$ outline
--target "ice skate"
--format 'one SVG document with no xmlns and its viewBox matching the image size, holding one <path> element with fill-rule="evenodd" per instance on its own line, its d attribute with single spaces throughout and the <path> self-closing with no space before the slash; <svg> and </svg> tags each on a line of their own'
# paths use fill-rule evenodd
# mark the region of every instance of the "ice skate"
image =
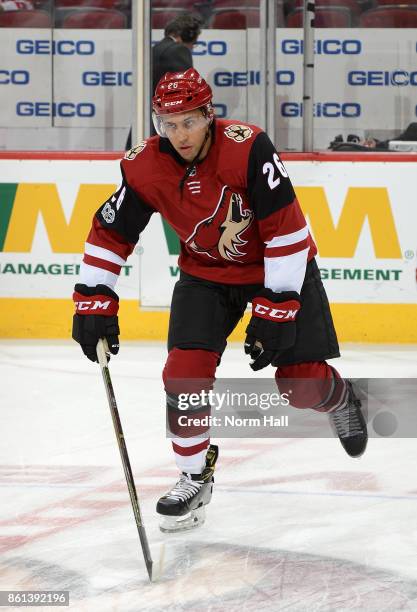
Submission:
<svg viewBox="0 0 417 612">
<path fill-rule="evenodd" d="M 346 404 L 330 414 L 330 422 L 336 434 L 337 434 L 344 449 L 351 457 L 358 457 L 362 455 L 366 448 L 368 438 L 366 422 L 362 413 L 360 399 L 355 395 L 351 381 L 346 381 L 347 386 L 348 396 Z"/>
<path fill-rule="evenodd" d="M 162 532 L 171 533 L 188 530 L 198 527 L 204 523 L 205 519 L 205 506 L 209 503 L 211 499 L 214 481 L 213 474 L 218 454 L 218 447 L 214 445 L 210 445 L 206 457 L 206 465 L 201 474 L 190 474 L 182 473 L 178 481 L 172 489 L 159 499 L 156 510 L 163 518 L 160 524 L 160 529 Z"/>
</svg>

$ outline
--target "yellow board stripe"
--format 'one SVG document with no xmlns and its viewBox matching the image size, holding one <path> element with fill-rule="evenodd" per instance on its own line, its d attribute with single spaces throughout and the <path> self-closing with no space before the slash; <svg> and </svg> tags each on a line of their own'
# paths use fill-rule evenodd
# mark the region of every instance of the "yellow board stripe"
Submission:
<svg viewBox="0 0 417 612">
<path fill-rule="evenodd" d="M 331 309 L 340 342 L 398 343 L 417 343 L 417 304 L 332 304 Z M 72 301 L 64 299 L 1 298 L 0 303 L 0 338 L 23 338 L 27 339 L 56 338 L 70 338 L 73 309 Z M 121 339 L 134 340 L 166 340 L 169 314 L 167 311 L 148 311 L 139 309 L 137 300 L 122 300 L 120 308 Z M 231 341 L 242 341 L 249 316 L 247 313 L 230 337 Z"/>
</svg>

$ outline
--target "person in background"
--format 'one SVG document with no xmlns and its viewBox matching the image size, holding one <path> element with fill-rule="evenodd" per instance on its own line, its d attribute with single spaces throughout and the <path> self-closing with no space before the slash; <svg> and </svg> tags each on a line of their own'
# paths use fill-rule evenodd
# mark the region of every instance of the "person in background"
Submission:
<svg viewBox="0 0 417 612">
<path fill-rule="evenodd" d="M 193 66 L 191 50 L 200 35 L 202 22 L 200 18 L 190 13 L 184 13 L 169 22 L 165 28 L 165 37 L 152 48 L 152 74 L 153 78 L 152 91 L 155 91 L 157 84 L 165 73 L 170 72 L 181 72 L 187 70 Z"/>
<path fill-rule="evenodd" d="M 185 71 L 193 66 L 192 55 L 191 51 L 193 46 L 197 41 L 201 31 L 202 22 L 201 18 L 191 13 L 182 13 L 177 17 L 166 25 L 164 32 L 164 38 L 153 46 L 152 53 L 152 92 L 154 92 L 158 83 L 163 75 L 168 72 L 178 72 Z M 132 148 L 131 129 L 126 142 L 126 149 Z M 153 124 L 151 126 L 151 136 L 156 134 Z"/>
</svg>

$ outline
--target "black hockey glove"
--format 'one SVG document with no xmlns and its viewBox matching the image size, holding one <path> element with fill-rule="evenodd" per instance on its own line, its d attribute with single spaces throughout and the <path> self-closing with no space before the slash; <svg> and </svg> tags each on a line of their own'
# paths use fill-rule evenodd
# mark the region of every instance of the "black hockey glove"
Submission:
<svg viewBox="0 0 417 612">
<path fill-rule="evenodd" d="M 263 289 L 258 296 L 254 297 L 252 301 L 252 317 L 246 329 L 245 353 L 250 355 L 253 360 L 250 365 L 253 370 L 257 371 L 267 366 L 285 350 L 289 348 L 294 344 L 296 336 L 296 326 L 295 319 L 300 307 L 300 297 L 298 293 L 289 291 L 276 293 L 269 289 Z"/>
<path fill-rule="evenodd" d="M 106 286 L 100 284 L 95 287 L 89 287 L 83 284 L 75 284 L 73 298 L 76 308 L 73 320 L 72 338 L 80 344 L 85 355 L 93 362 L 97 362 L 96 346 L 100 338 L 106 338 L 109 349 L 112 354 L 117 354 L 119 350 L 119 328 L 117 315 L 119 304 L 119 299 L 116 293 Z"/>
</svg>

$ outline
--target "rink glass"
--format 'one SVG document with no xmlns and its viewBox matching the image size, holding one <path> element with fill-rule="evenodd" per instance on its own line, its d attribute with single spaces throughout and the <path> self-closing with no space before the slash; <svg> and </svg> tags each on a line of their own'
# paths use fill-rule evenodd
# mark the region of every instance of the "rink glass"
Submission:
<svg viewBox="0 0 417 612">
<path fill-rule="evenodd" d="M 136 97 L 132 69 L 133 42 L 144 37 L 132 27 L 132 0 L 96 3 L 78 1 L 76 7 L 68 0 L 27 0 L 27 11 L 4 11 L 0 16 L 0 37 L 3 59 L 0 81 L 3 101 L 0 110 L 0 141 L 4 150 L 49 150 L 122 151 L 125 147 L 135 112 Z M 341 0 L 330 8 L 323 5 L 316 2 L 313 149 L 324 150 L 337 138 L 374 149 L 378 142 L 397 137 L 416 119 L 417 107 L 410 94 L 417 83 L 417 73 L 414 67 L 416 15 L 416 6 L 387 7 L 382 0 L 376 6 L 368 0 Z M 145 28 L 151 29 L 151 45 L 161 39 L 167 20 L 176 17 L 180 8 L 199 12 L 204 24 L 201 35 L 192 50 L 194 65 L 213 87 L 216 116 L 266 126 L 261 104 L 265 94 L 275 109 L 275 126 L 267 130 L 280 151 L 302 151 L 303 100 L 303 37 L 301 0 L 278 0 L 276 7 L 276 76 L 264 87 L 260 73 L 262 44 L 268 45 L 269 34 L 260 21 L 260 1 L 252 0 L 249 7 L 225 8 L 222 4 L 156 0 L 145 4 Z M 148 136 L 151 128 L 150 110 L 149 122 L 145 122 L 142 136 Z M 145 70 L 147 78 L 151 80 L 151 70 Z M 139 103 L 149 104 L 139 96 Z"/>
</svg>

